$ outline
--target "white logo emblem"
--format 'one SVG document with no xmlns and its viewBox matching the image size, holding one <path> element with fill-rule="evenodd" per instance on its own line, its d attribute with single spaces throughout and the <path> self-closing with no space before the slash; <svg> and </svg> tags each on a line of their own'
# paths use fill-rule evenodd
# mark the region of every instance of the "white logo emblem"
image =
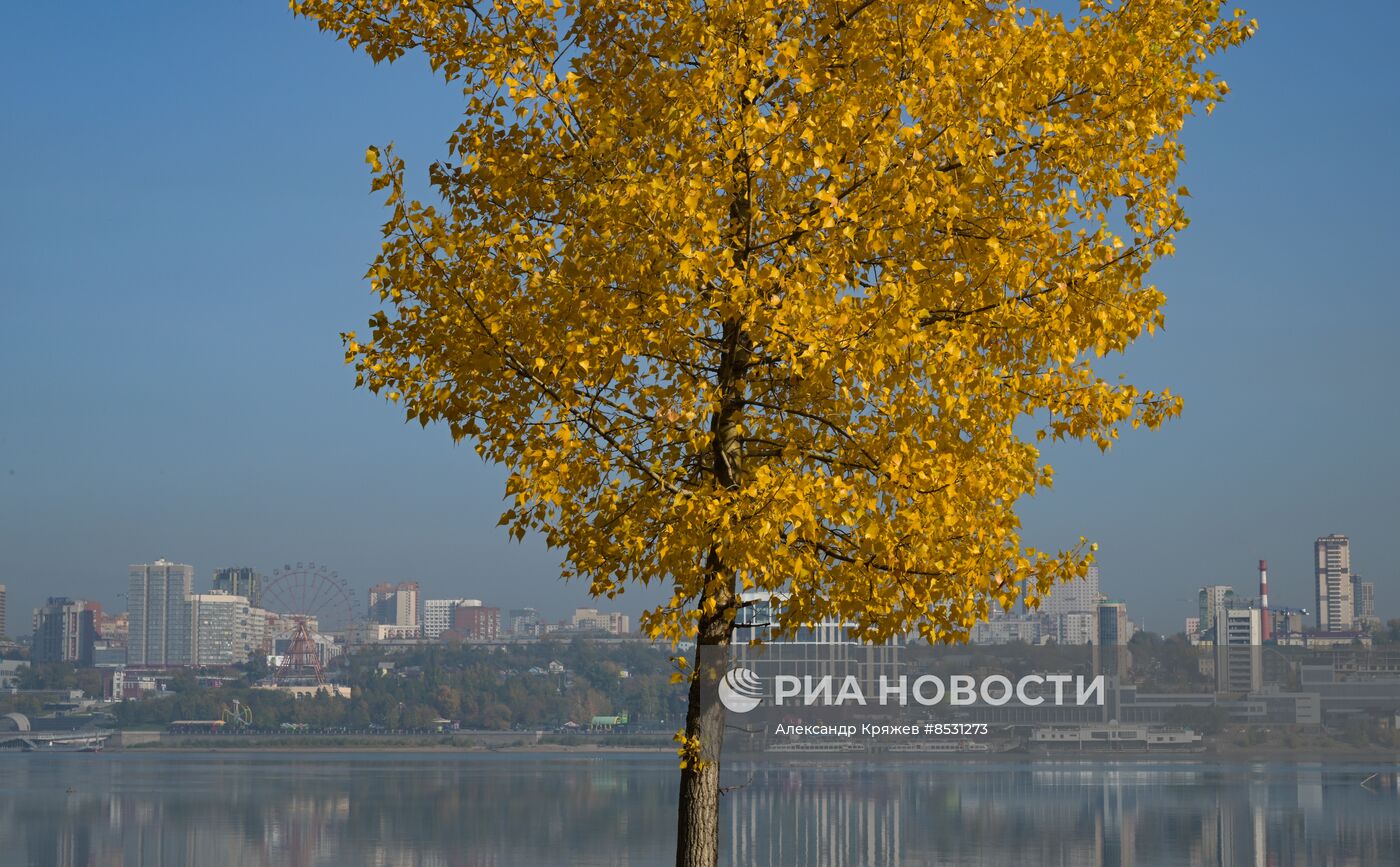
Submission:
<svg viewBox="0 0 1400 867">
<path fill-rule="evenodd" d="M 752 670 L 740 667 L 731 670 L 722 678 L 718 686 L 720 700 L 724 707 L 735 713 L 746 713 L 751 711 L 761 703 L 764 693 L 762 679 Z"/>
</svg>

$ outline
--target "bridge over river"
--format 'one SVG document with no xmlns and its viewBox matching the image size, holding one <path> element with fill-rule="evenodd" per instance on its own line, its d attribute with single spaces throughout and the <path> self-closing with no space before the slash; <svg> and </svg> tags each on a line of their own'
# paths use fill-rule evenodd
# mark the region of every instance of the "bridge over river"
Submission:
<svg viewBox="0 0 1400 867">
<path fill-rule="evenodd" d="M 27 717 L 17 712 L 0 716 L 0 749 L 16 749 L 26 751 L 58 752 L 65 751 L 94 751 L 102 749 L 113 732 L 97 730 L 86 730 L 55 732 L 34 732 Z"/>
</svg>

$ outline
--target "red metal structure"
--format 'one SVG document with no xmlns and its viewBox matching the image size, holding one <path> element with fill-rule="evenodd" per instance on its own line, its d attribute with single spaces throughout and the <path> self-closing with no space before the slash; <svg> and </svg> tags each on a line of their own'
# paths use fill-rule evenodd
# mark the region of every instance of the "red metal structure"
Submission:
<svg viewBox="0 0 1400 867">
<path fill-rule="evenodd" d="M 298 563 L 274 571 L 272 579 L 264 589 L 264 603 L 269 613 L 277 615 L 277 634 L 273 636 L 274 649 L 280 650 L 280 660 L 272 678 L 280 685 L 319 685 L 327 682 L 327 665 L 331 658 L 352 641 L 356 622 L 353 595 L 348 584 L 334 572 L 313 562 Z"/>
</svg>

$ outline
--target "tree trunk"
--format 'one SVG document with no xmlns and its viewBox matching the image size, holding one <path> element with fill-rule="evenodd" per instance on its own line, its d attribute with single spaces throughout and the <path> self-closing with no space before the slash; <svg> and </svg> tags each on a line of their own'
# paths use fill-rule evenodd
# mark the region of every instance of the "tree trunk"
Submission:
<svg viewBox="0 0 1400 867">
<path fill-rule="evenodd" d="M 726 713 L 718 698 L 718 683 L 728 670 L 730 640 L 737 607 L 734 579 L 716 550 L 711 550 L 705 565 L 706 584 L 698 604 L 701 614 L 698 624 L 695 668 L 691 681 L 685 730 L 687 754 L 681 776 L 678 808 L 677 867 L 716 867 L 718 859 L 719 836 L 720 760 Z M 743 378 L 747 363 L 747 348 L 739 323 L 727 322 L 718 380 L 723 401 L 711 420 L 713 470 L 718 487 L 729 490 L 739 485 L 743 457 L 739 439 L 739 423 L 743 409 Z"/>
<path fill-rule="evenodd" d="M 738 608 L 734 578 L 715 549 L 711 550 L 705 565 L 706 585 L 700 597 L 695 670 L 691 679 L 685 731 L 687 754 L 680 778 L 676 867 L 717 867 L 719 844 L 720 757 L 725 725 L 725 711 L 718 698 L 718 682 L 728 671 L 731 634 Z M 742 321 L 732 317 L 723 322 L 721 348 L 715 384 L 721 401 L 711 418 L 710 468 L 718 488 L 733 491 L 742 484 L 744 455 L 740 433 L 746 398 L 746 376 L 751 360 L 751 346 Z M 751 182 L 747 151 L 741 149 L 733 159 L 734 193 L 729 210 L 733 265 L 742 271 L 748 259 L 751 231 Z M 741 99 L 747 104 L 752 98 L 745 94 Z"/>
<path fill-rule="evenodd" d="M 725 712 L 717 697 L 717 683 L 727 670 L 732 607 L 725 605 L 709 618 L 702 618 L 697 642 L 696 667 L 690 686 L 685 732 L 689 743 L 698 745 L 698 750 L 687 757 L 686 765 L 681 771 L 678 807 L 677 867 L 715 867 L 718 861 L 719 841 L 720 758 L 725 724 Z"/>
</svg>

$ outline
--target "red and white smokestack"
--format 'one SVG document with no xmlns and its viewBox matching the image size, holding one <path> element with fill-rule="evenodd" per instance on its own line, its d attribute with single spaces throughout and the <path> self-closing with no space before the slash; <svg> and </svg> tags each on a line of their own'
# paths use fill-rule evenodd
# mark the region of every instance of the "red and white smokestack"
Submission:
<svg viewBox="0 0 1400 867">
<path fill-rule="evenodd" d="M 1268 586 L 1267 561 L 1261 559 L 1259 563 L 1260 583 L 1259 596 L 1260 594 L 1261 641 L 1271 641 L 1271 619 L 1269 613 Z"/>
</svg>

